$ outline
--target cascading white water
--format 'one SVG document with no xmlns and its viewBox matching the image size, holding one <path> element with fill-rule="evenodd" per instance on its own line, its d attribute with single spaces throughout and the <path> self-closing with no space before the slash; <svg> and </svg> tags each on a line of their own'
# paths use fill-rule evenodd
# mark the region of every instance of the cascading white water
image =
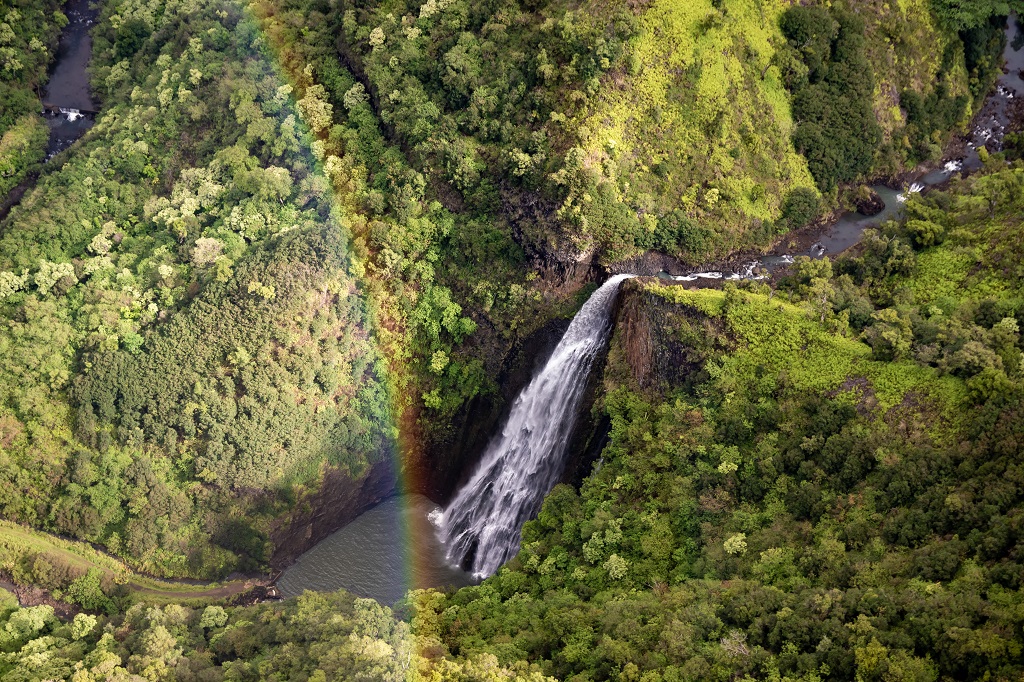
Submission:
<svg viewBox="0 0 1024 682">
<path fill-rule="evenodd" d="M 537 514 L 543 499 L 562 475 L 568 442 L 593 360 L 606 342 L 615 298 L 621 281 L 633 275 L 615 275 L 596 290 L 573 319 L 548 362 L 516 399 L 500 437 L 492 440 L 475 472 L 437 521 L 440 539 L 445 544 L 449 561 L 460 566 L 472 555 L 471 571 L 480 578 L 491 575 L 518 551 L 522 524 Z"/>
</svg>

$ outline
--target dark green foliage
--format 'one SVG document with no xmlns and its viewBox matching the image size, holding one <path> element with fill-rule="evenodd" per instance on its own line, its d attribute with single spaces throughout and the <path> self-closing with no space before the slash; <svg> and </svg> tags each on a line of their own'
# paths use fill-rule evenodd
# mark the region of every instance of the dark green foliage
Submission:
<svg viewBox="0 0 1024 682">
<path fill-rule="evenodd" d="M 1012 10 L 1019 12 L 1024 11 L 1024 7 L 1019 0 L 930 0 L 935 13 L 941 21 L 954 30 L 974 29 L 984 24 L 992 17 L 1006 17 Z"/>
<path fill-rule="evenodd" d="M 780 231 L 799 228 L 809 224 L 817 218 L 819 213 L 819 199 L 817 194 L 809 188 L 796 188 L 787 196 L 783 205 Z"/>
<path fill-rule="evenodd" d="M 520 556 L 481 586 L 458 591 L 436 609 L 450 651 L 491 651 L 503 662 L 526 658 L 559 679 L 734 679 L 740 676 L 813 680 L 825 669 L 835 679 L 1011 679 L 1020 674 L 1022 634 L 1015 626 L 1024 576 L 1018 565 L 1023 540 L 1016 529 L 1024 514 L 1019 445 L 1024 441 L 1024 346 L 1019 333 L 1024 275 L 1009 253 L 1019 251 L 1022 172 L 1017 168 L 974 179 L 948 193 L 911 199 L 908 220 L 867 236 L 860 254 L 838 260 L 799 260 L 780 284 L 774 302 L 735 289 L 679 298 L 708 304 L 670 304 L 672 287 L 656 303 L 629 287 L 630 325 L 619 325 L 606 368 L 603 407 L 611 422 L 610 442 L 579 492 L 560 486 L 549 495 L 537 519 L 525 525 Z M 827 391 L 808 390 L 802 383 L 841 362 L 835 355 L 804 376 L 800 364 L 815 343 L 777 340 L 766 315 L 788 295 L 791 328 L 811 313 L 818 329 L 820 297 L 824 297 L 823 327 L 835 330 L 836 353 L 859 350 L 840 336 L 859 328 L 875 359 L 859 361 Z M 931 304 L 921 271 L 936 258 L 995 243 L 999 251 L 981 260 L 953 296 Z M 708 370 L 679 382 L 638 381 L 636 334 L 645 323 L 657 363 L 664 357 Z M 979 297 L 972 282 L 987 282 L 999 294 Z M 895 397 L 882 394 L 908 377 L 917 377 Z M 634 318 L 636 305 L 652 306 L 645 318 Z M 754 366 L 740 358 L 755 353 Z"/>
<path fill-rule="evenodd" d="M 131 18 L 122 22 L 117 29 L 114 44 L 114 60 L 118 61 L 134 57 L 143 45 L 150 32 L 147 22 L 139 18 Z"/>
<path fill-rule="evenodd" d="M 835 9 L 797 6 L 786 11 L 781 21 L 781 28 L 798 60 L 787 70 L 786 83 L 793 96 L 793 114 L 797 125 L 793 139 L 796 149 L 806 156 L 811 171 L 820 189 L 826 193 L 840 183 L 851 182 L 865 175 L 870 170 L 876 148 L 881 140 L 881 133 L 871 107 L 874 84 L 871 68 L 864 55 L 863 22 L 853 14 Z"/>
<path fill-rule="evenodd" d="M 971 94 L 974 99 L 975 108 L 979 108 L 993 82 L 1001 73 L 1002 54 L 1006 41 L 1005 30 L 1006 22 L 1005 15 L 994 15 L 963 28 L 960 34 L 964 47 L 965 64 L 969 75 L 969 86 Z"/>
<path fill-rule="evenodd" d="M 912 90 L 903 91 L 900 96 L 901 105 L 906 112 L 907 124 L 903 133 L 908 137 L 911 147 L 909 160 L 913 163 L 925 161 L 937 161 L 941 157 L 942 149 L 939 142 L 944 139 L 946 131 L 953 129 L 963 117 L 970 99 L 967 95 L 950 96 L 948 91 L 947 76 L 953 65 L 956 55 L 952 46 L 944 53 L 939 75 L 939 79 L 930 93 L 926 97 Z M 971 54 L 971 41 L 965 36 L 968 54 Z M 983 81 L 988 84 L 990 74 L 983 74 Z M 977 73 L 972 83 L 976 82 Z"/>
<path fill-rule="evenodd" d="M 237 266 L 232 281 L 212 284 L 180 314 L 146 335 L 140 354 L 128 348 L 89 358 L 95 368 L 78 379 L 71 393 L 81 416 L 79 428 L 89 434 L 88 420 L 114 424 L 118 440 L 139 445 L 144 442 L 170 444 L 170 455 L 188 458 L 179 465 L 202 480 L 232 490 L 265 489 L 308 474 L 324 456 L 326 443 L 344 433 L 331 447 L 331 464 L 345 466 L 355 475 L 386 452 L 385 427 L 373 420 L 387 417 L 386 399 L 363 387 L 368 358 L 339 373 L 337 362 L 350 354 L 362 333 L 363 312 L 355 299 L 333 289 L 332 274 L 344 264 L 345 252 L 336 227 L 328 225 L 320 231 L 296 231 L 273 241 L 264 252 Z M 253 281 L 275 291 L 269 299 L 252 289 Z M 305 404 L 332 406 L 312 414 Z M 317 292 L 318 301 L 310 306 L 310 292 Z"/>
</svg>

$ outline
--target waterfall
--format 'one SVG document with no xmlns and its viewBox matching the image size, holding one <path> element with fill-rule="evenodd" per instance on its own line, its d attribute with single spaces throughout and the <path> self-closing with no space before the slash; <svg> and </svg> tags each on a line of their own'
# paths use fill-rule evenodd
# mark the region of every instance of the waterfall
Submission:
<svg viewBox="0 0 1024 682">
<path fill-rule="evenodd" d="M 437 520 L 440 539 L 447 548 L 447 558 L 454 564 L 462 565 L 471 557 L 471 571 L 479 577 L 490 576 L 519 550 L 521 525 L 538 513 L 544 496 L 553 488 L 564 470 L 566 450 L 593 360 L 604 345 L 609 331 L 613 306 L 620 282 L 633 275 L 615 275 L 597 289 L 573 319 L 548 362 L 516 399 L 501 434 L 490 443 L 475 473 Z"/>
</svg>

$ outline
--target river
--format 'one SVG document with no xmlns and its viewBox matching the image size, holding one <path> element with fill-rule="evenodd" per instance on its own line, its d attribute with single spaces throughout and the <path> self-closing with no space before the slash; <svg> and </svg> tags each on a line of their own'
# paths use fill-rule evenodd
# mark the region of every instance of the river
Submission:
<svg viewBox="0 0 1024 682">
<path fill-rule="evenodd" d="M 757 278 L 792 263 L 795 256 L 805 255 L 816 259 L 837 254 L 859 243 L 865 230 L 901 216 L 907 196 L 947 182 L 955 175 L 978 170 L 982 165 L 977 149 L 983 145 L 991 152 L 1001 151 L 1005 131 L 1010 122 L 1010 106 L 1013 101 L 1024 96 L 1024 48 L 1014 49 L 1013 45 L 1022 29 L 1017 16 L 1011 16 L 1005 29 L 1006 45 L 1003 54 L 1005 69 L 997 80 L 995 88 L 986 99 L 980 112 L 975 116 L 972 129 L 967 137 L 966 153 L 961 156 L 945 159 L 941 166 L 919 176 L 901 191 L 884 185 L 874 185 L 870 187 L 884 201 L 885 209 L 874 216 L 866 216 L 854 211 L 844 213 L 833 222 L 805 250 L 793 252 L 780 248 L 765 256 L 744 262 L 736 269 L 693 272 L 674 276 L 665 270 L 657 274 L 660 278 L 679 281 L 694 281 L 700 279 L 730 279 L 735 280 Z"/>
<path fill-rule="evenodd" d="M 94 112 L 97 107 L 90 94 L 88 69 L 92 47 L 90 29 L 96 18 L 96 10 L 89 8 L 89 0 L 69 0 L 63 9 L 70 22 L 62 32 L 55 60 L 43 97 L 43 103 L 55 108 L 46 110 L 46 118 L 51 131 L 47 151 L 47 160 L 66 149 L 93 125 L 93 114 L 80 112 Z"/>
</svg>

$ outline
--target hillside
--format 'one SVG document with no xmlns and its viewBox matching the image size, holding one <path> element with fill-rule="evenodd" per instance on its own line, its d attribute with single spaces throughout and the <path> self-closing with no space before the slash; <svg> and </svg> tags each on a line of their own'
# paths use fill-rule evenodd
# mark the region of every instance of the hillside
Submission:
<svg viewBox="0 0 1024 682">
<path fill-rule="evenodd" d="M 446 597 L 436 608 L 442 641 L 459 653 L 492 652 L 501 662 L 528 659 L 559 679 L 820 679 L 1012 679 L 1020 674 L 1019 591 L 1022 579 L 1017 521 L 1024 506 L 1019 470 L 1024 379 L 1020 269 L 1005 254 L 1021 241 L 1024 167 L 975 178 L 909 205 L 909 220 L 868 239 L 860 254 L 836 261 L 801 261 L 774 293 L 763 287 L 690 290 L 640 281 L 629 282 L 605 377 L 604 409 L 611 419 L 611 437 L 594 472 L 578 492 L 564 485 L 549 496 L 538 519 L 527 524 L 521 554 L 492 580 Z"/>
<path fill-rule="evenodd" d="M 0 679 L 300 680 L 892 680 L 1017 679 L 1024 674 L 1020 539 L 1023 377 L 1024 116 L 1016 102 L 1004 149 L 979 150 L 980 170 L 908 200 L 901 219 L 866 232 L 856 247 L 833 260 L 800 259 L 770 279 L 697 286 L 643 276 L 623 283 L 608 353 L 589 387 L 571 467 L 523 532 L 520 554 L 479 586 L 415 592 L 391 608 L 341 592 L 246 606 L 264 593 L 241 593 L 396 490 L 424 493 L 440 505 L 469 473 L 512 402 L 610 268 L 650 252 L 695 267 L 761 248 L 844 209 L 869 180 L 900 182 L 941 161 L 988 96 L 999 70 L 1006 14 L 1020 3 L 933 0 L 549 2 L 226 0 L 99 1 L 89 74 L 100 112 L 85 136 L 44 164 L 47 124 L 35 111 L 65 16 L 50 0 L 20 0 L 0 14 L 0 195 L 13 197 L 0 231 L 0 576 L 45 601 L 21 608 L 0 591 Z M 53 602 L 82 613 L 57 618 Z"/>
<path fill-rule="evenodd" d="M 132 673 L 162 679 L 604 680 L 823 679 L 893 680 L 1016 679 L 1021 673 L 1019 520 L 1024 501 L 1019 472 L 1024 375 L 1021 333 L 1023 271 L 1007 255 L 1020 243 L 1024 169 L 1017 166 L 993 170 L 911 202 L 906 220 L 868 238 L 858 252 L 835 261 L 799 261 L 774 290 L 760 284 L 696 290 L 641 279 L 628 283 L 604 374 L 605 394 L 598 409 L 610 417 L 612 435 L 599 464 L 579 491 L 561 485 L 549 496 L 538 519 L 527 524 L 520 555 L 483 584 L 451 593 L 415 592 L 393 612 L 369 600 L 311 593 L 282 603 L 240 608 L 133 608 L 123 615 L 59 623 L 41 606 L 5 615 L 8 671 L 33 652 L 47 652 L 47 675 Z"/>
<path fill-rule="evenodd" d="M 340 51 L 369 87 L 375 107 L 416 168 L 432 180 L 441 200 L 507 224 L 534 260 L 562 278 L 580 277 L 578 261 L 615 261 L 652 247 L 698 261 L 769 240 L 816 217 L 816 183 L 827 193 L 822 209 L 835 207 L 835 176 L 844 184 L 896 173 L 938 158 L 949 131 L 969 120 L 979 84 L 990 78 L 989 33 L 964 34 L 968 45 L 933 13 L 926 0 L 893 4 L 852 0 L 818 11 L 826 54 L 810 54 L 806 38 L 785 28 L 784 15 L 807 13 L 780 3 L 657 0 L 625 5 L 602 3 L 583 8 L 557 1 L 528 5 L 443 2 L 416 7 L 394 2 L 368 3 L 338 9 Z M 819 111 L 802 111 L 798 96 L 809 71 L 802 59 L 835 64 L 809 75 L 824 90 L 814 95 Z M 797 116 L 839 129 L 849 127 L 847 143 L 833 130 L 801 150 Z M 840 174 L 815 162 L 815 154 L 864 157 Z"/>
</svg>

